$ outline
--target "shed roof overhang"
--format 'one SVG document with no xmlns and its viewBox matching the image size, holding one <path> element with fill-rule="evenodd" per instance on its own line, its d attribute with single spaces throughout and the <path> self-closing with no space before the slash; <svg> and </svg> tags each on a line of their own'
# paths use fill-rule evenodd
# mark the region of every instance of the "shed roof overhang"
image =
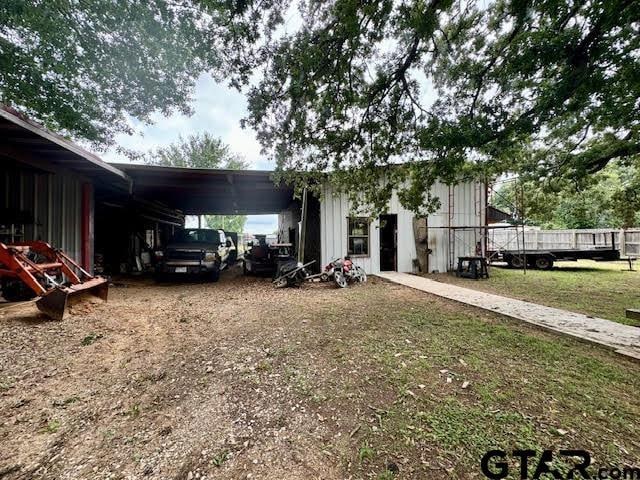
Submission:
<svg viewBox="0 0 640 480">
<path fill-rule="evenodd" d="M 112 164 L 133 179 L 133 194 L 139 197 L 164 203 L 171 208 L 180 210 L 186 214 L 262 214 L 277 213 L 289 206 L 293 197 L 293 189 L 284 185 L 276 185 L 272 179 L 272 171 L 205 169 L 172 167 L 132 164 Z"/>
<path fill-rule="evenodd" d="M 108 188 L 130 193 L 131 181 L 127 174 L 79 146 L 68 140 L 47 130 L 43 127 L 28 120 L 0 106 L 0 155 L 22 162 L 36 169 L 47 171 L 53 171 L 57 168 L 73 172 L 92 181 L 100 188 Z"/>
</svg>

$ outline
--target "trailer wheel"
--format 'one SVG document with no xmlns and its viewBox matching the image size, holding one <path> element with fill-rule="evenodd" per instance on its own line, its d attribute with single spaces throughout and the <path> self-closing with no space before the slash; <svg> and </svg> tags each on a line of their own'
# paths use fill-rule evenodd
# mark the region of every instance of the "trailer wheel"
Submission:
<svg viewBox="0 0 640 480">
<path fill-rule="evenodd" d="M 551 270 L 553 266 L 553 260 L 554 259 L 549 256 L 542 256 L 535 259 L 535 267 L 542 270 Z"/>
<path fill-rule="evenodd" d="M 507 262 L 510 268 L 523 268 L 524 266 L 524 261 L 522 257 L 518 255 L 512 255 L 508 257 Z"/>
</svg>

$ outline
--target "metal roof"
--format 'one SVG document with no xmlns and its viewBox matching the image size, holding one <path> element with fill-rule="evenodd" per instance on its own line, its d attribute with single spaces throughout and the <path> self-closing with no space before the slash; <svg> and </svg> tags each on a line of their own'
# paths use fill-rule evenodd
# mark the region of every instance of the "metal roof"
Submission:
<svg viewBox="0 0 640 480">
<path fill-rule="evenodd" d="M 205 169 L 117 163 L 112 165 L 122 170 L 133 180 L 133 193 L 138 197 L 161 202 L 171 208 L 178 209 L 187 214 L 261 214 L 276 213 L 288 207 L 293 198 L 293 188 L 283 185 L 275 185 L 271 171 L 244 170 Z"/>
<path fill-rule="evenodd" d="M 276 213 L 288 207 L 292 199 L 294 189 L 283 185 L 278 186 L 272 181 L 272 171 L 244 170 L 202 169 L 104 162 L 99 157 L 66 139 L 29 120 L 11 108 L 0 106 L 0 155 L 22 162 L 44 171 L 56 171 L 55 167 L 76 173 L 93 181 L 97 190 L 113 192 L 105 197 L 133 194 L 138 199 L 161 203 L 169 208 L 189 214 L 259 214 Z"/>
<path fill-rule="evenodd" d="M 101 184 L 128 190 L 131 184 L 130 179 L 126 173 L 110 164 L 103 161 L 97 156 L 68 140 L 47 130 L 42 126 L 30 121 L 8 107 L 0 107 L 0 154 L 25 162 L 37 168 L 47 169 L 47 163 L 69 170 L 88 178 L 100 181 Z"/>
</svg>

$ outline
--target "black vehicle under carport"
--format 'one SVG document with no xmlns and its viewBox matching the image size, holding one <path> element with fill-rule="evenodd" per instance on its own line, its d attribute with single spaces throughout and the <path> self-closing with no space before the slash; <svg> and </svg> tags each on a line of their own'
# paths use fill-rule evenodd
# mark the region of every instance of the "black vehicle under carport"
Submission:
<svg viewBox="0 0 640 480">
<path fill-rule="evenodd" d="M 230 254 L 237 248 L 223 230 L 203 229 L 181 229 L 171 238 L 164 249 L 155 252 L 156 260 L 156 272 L 159 279 L 166 279 L 170 276 L 175 277 L 179 275 L 194 275 L 203 276 L 215 282 L 219 279 L 220 271 L 228 267 L 235 256 Z"/>
<path fill-rule="evenodd" d="M 129 164 L 115 164 L 118 168 L 124 171 L 133 181 L 132 191 L 136 197 L 159 203 L 184 215 L 248 215 L 277 214 L 286 210 L 295 209 L 300 210 L 299 201 L 293 198 L 293 189 L 285 184 L 275 184 L 271 177 L 272 171 L 205 169 Z M 318 200 L 312 197 L 307 208 L 308 216 L 304 252 L 306 261 L 318 260 L 320 256 L 320 205 Z M 233 237 L 234 232 L 227 236 Z M 292 241 L 288 238 L 281 240 Z"/>
</svg>

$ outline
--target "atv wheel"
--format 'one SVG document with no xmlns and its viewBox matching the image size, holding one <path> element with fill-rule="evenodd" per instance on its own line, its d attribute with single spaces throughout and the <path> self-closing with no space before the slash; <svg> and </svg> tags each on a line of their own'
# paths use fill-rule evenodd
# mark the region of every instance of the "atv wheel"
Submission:
<svg viewBox="0 0 640 480">
<path fill-rule="evenodd" d="M 367 275 L 365 271 L 362 267 L 358 266 L 355 267 L 357 274 L 358 272 L 357 281 L 361 283 L 365 283 L 367 280 Z"/>
<path fill-rule="evenodd" d="M 275 282 L 274 284 L 276 288 L 284 288 L 288 286 L 288 281 L 286 277 L 279 277 Z"/>
<path fill-rule="evenodd" d="M 344 275 L 341 271 L 336 270 L 334 273 L 334 279 L 336 284 L 341 288 L 346 288 L 348 284 L 348 283 Z"/>
</svg>

